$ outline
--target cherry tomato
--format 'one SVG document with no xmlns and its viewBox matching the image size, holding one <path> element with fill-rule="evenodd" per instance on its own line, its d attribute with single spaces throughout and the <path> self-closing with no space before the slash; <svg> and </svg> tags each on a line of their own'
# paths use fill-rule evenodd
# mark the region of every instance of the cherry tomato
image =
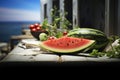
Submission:
<svg viewBox="0 0 120 80">
<path fill-rule="evenodd" d="M 37 23 L 34 24 L 36 28 L 37 27 L 40 25 Z"/>
<path fill-rule="evenodd" d="M 34 32 L 38 30 L 36 28 L 32 28 L 34 29 L 31 29 L 31 31 L 35 31 Z"/>
<path fill-rule="evenodd" d="M 32 31 L 33 28 L 35 28 L 35 26 L 31 24 L 29 27 Z"/>
<path fill-rule="evenodd" d="M 36 30 L 39 31 L 41 29 L 38 25 L 38 27 L 36 27 Z"/>
<path fill-rule="evenodd" d="M 63 31 L 63 36 L 66 36 L 67 35 L 67 31 L 65 31 L 64 33 Z"/>
<path fill-rule="evenodd" d="M 50 40 L 56 39 L 56 37 L 55 36 L 51 36 L 47 39 Z"/>
</svg>

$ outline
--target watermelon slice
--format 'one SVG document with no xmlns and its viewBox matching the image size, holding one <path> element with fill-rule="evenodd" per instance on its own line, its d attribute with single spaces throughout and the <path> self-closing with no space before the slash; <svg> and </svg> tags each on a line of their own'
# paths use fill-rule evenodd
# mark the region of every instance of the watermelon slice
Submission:
<svg viewBox="0 0 120 80">
<path fill-rule="evenodd" d="M 83 50 L 89 47 L 96 42 L 94 41 L 96 40 L 85 39 L 81 38 L 69 37 L 63 37 L 61 38 L 50 40 L 45 41 L 41 42 L 40 46 L 42 47 L 40 48 L 43 48 L 53 52 L 60 53 L 71 53 Z"/>
</svg>

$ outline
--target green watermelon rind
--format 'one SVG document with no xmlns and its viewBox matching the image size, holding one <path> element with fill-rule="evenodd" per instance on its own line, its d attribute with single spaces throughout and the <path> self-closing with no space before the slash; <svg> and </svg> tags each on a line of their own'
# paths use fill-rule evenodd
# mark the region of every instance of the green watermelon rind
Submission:
<svg viewBox="0 0 120 80">
<path fill-rule="evenodd" d="M 57 53 L 67 53 L 65 54 L 70 53 L 70 54 L 73 53 L 84 50 L 90 47 L 95 44 L 95 40 L 89 40 L 89 43 L 88 44 L 81 47 L 81 46 L 75 49 L 76 48 L 72 49 L 63 49 L 65 50 L 61 49 L 60 49 L 49 47 L 45 45 L 43 44 L 45 43 L 41 43 L 40 46 L 42 48 L 47 50 L 48 51 L 54 52 Z"/>
<path fill-rule="evenodd" d="M 96 40 L 96 45 L 93 47 L 96 49 L 104 48 L 108 43 L 109 41 L 107 37 L 104 32 L 101 31 L 96 29 L 88 28 L 77 28 L 79 29 L 74 29 L 70 31 L 69 32 L 67 36 L 72 37 L 82 38 L 80 37 L 88 39 Z M 83 32 L 80 31 L 84 30 L 83 31 Z"/>
<path fill-rule="evenodd" d="M 91 29 L 91 28 L 79 28 L 79 29 L 71 30 L 71 31 L 69 31 L 68 36 L 70 36 L 70 35 L 74 35 L 74 34 L 82 34 L 83 35 L 83 33 L 84 33 L 84 35 L 88 35 L 88 33 L 89 33 L 89 35 L 105 36 L 105 34 L 103 32 L 95 29 Z M 84 31 L 84 32 L 81 32 L 81 31 Z M 80 30 L 80 31 L 79 31 Z M 88 32 L 89 31 L 89 32 Z"/>
<path fill-rule="evenodd" d="M 78 28 L 76 29 L 70 30 L 69 33 L 74 32 L 80 30 L 87 30 L 96 31 L 102 34 L 103 34 L 105 33 L 101 31 L 96 29 L 90 28 Z"/>
</svg>

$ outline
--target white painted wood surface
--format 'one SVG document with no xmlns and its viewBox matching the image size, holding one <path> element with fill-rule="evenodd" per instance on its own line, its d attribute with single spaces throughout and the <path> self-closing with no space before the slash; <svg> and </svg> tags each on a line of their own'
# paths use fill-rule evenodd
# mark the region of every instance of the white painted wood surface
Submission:
<svg viewBox="0 0 120 80">
<path fill-rule="evenodd" d="M 81 61 L 79 62 L 84 61 L 88 61 L 103 62 L 108 62 L 119 61 L 119 59 L 110 59 L 106 57 L 102 57 L 98 58 L 88 57 L 88 55 L 84 56 L 86 55 L 83 56 L 84 53 L 80 53 L 77 55 L 61 55 L 61 57 L 58 56 L 58 55 L 50 53 L 45 53 L 47 52 L 42 51 L 40 47 L 32 47 L 34 48 L 29 47 L 28 49 L 23 49 L 26 47 L 21 46 L 21 44 L 22 40 L 6 57 L 1 61 L 6 62 L 13 62 L 11 61 L 15 62 L 13 61 L 18 62 L 19 62 L 23 61 L 21 62 L 28 61 L 26 62 L 36 61 L 40 61 L 45 62 L 43 61 L 58 62 L 68 62 L 73 61 L 71 62 L 77 61 Z M 29 40 L 31 39 L 26 39 L 24 41 L 26 40 L 27 44 L 29 43 L 30 45 L 30 43 L 33 44 L 38 44 L 41 42 L 33 39 Z"/>
</svg>

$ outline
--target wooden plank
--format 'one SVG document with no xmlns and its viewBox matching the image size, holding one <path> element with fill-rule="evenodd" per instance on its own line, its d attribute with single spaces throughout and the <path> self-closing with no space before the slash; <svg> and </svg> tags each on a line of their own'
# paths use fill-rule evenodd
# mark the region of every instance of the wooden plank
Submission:
<svg viewBox="0 0 120 80">
<path fill-rule="evenodd" d="M 110 24 L 109 26 L 110 22 L 109 24 L 110 20 L 109 21 L 110 17 L 110 0 L 105 0 L 105 32 L 108 37 L 110 33 L 109 34 L 110 27 L 109 29 Z"/>
<path fill-rule="evenodd" d="M 14 47 L 14 43 L 15 41 L 19 41 L 23 39 L 33 39 L 35 38 L 31 35 L 13 35 L 12 37 L 11 35 L 10 42 L 10 46 L 11 50 L 10 48 L 11 51 Z"/>
<path fill-rule="evenodd" d="M 73 28 L 75 28 L 75 27 L 80 25 L 80 22 L 78 18 L 80 17 L 77 15 L 81 15 L 79 14 L 78 13 L 78 0 L 73 0 L 73 16 L 72 14 L 73 18 Z"/>
<path fill-rule="evenodd" d="M 55 54 L 46 52 L 44 51 L 39 47 L 31 47 L 27 49 L 20 47 L 18 46 L 22 43 L 19 43 L 2 61 L 5 62 L 10 62 L 8 61 L 12 62 L 10 61 L 15 62 L 13 61 L 22 62 L 20 61 L 25 62 L 31 62 L 38 61 L 43 62 L 47 61 L 54 62 L 75 62 L 73 61 L 81 62 L 86 61 L 101 62 L 111 62 L 120 61 L 120 59 L 116 59 L 112 58 L 110 59 L 107 57 L 98 57 L 100 58 L 91 57 L 87 54 L 89 53 L 78 53 L 78 55 L 63 55 L 59 56 Z M 35 44 L 40 41 L 34 41 L 34 39 L 30 41 L 33 42 L 30 44 L 34 44 L 33 43 Z M 29 43 L 30 40 L 26 41 Z"/>
</svg>

